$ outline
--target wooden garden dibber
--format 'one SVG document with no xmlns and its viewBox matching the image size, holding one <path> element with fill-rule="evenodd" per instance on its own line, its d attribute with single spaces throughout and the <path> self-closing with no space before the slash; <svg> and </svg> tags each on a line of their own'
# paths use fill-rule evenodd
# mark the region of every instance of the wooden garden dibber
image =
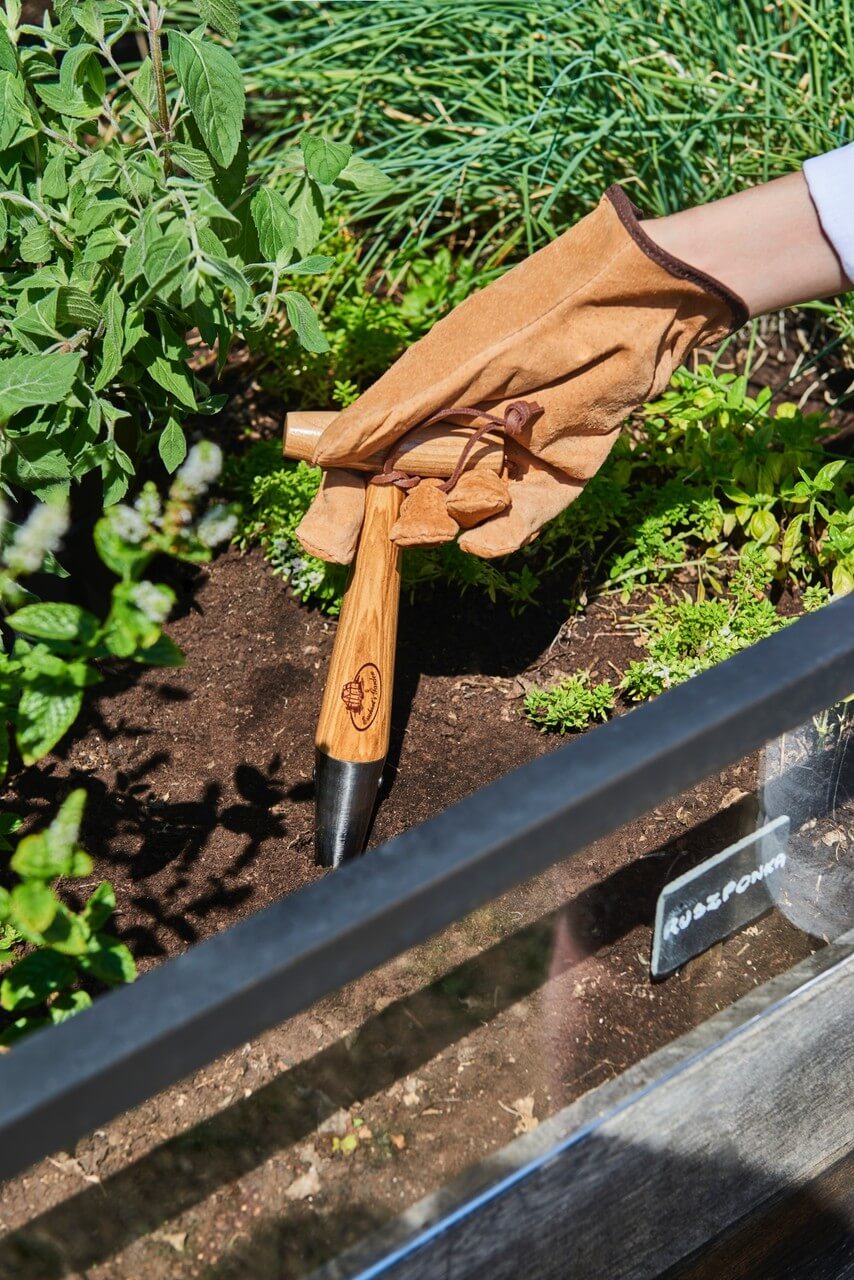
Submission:
<svg viewBox="0 0 854 1280">
<path fill-rule="evenodd" d="M 399 515 L 404 493 L 394 485 L 367 485 L 364 522 L 345 591 L 317 728 L 315 772 L 316 850 L 319 863 L 331 868 L 363 851 L 388 751 L 400 586 L 400 548 L 388 536 Z M 412 433 L 395 454 L 395 469 L 424 477 L 449 478 L 470 435 L 470 430 L 438 424 Z M 285 416 L 283 450 L 285 456 L 310 460 L 323 429 L 337 416 L 332 412 L 293 412 Z M 482 438 L 472 450 L 467 469 L 482 469 L 498 477 L 504 465 L 503 439 L 497 435 Z M 358 466 L 361 471 L 381 471 L 382 458 Z"/>
</svg>

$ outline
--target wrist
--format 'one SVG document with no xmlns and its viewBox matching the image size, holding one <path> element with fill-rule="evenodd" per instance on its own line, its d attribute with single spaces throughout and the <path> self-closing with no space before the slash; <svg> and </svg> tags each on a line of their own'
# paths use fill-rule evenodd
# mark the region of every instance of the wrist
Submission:
<svg viewBox="0 0 854 1280">
<path fill-rule="evenodd" d="M 849 287 L 838 257 L 823 232 L 802 173 L 796 173 L 714 202 L 643 223 L 644 232 L 663 250 L 715 278 L 745 300 L 751 317 L 803 302 L 834 295 Z"/>
</svg>

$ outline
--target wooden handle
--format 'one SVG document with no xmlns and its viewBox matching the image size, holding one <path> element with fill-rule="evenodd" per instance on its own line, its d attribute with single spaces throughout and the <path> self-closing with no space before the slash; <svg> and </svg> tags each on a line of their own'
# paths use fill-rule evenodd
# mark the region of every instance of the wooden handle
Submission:
<svg viewBox="0 0 854 1280">
<path fill-rule="evenodd" d="M 315 739 L 318 749 L 337 760 L 364 763 L 383 760 L 388 750 L 400 584 L 400 549 L 389 539 L 390 529 L 397 518 L 403 495 L 396 486 L 367 486 L 364 524 L 345 592 Z"/>
<path fill-rule="evenodd" d="M 471 429 L 439 423 L 414 432 L 403 441 L 395 458 L 395 469 L 420 476 L 446 478 L 450 476 L 471 433 Z M 299 411 L 285 414 L 283 452 L 287 457 L 311 461 L 321 433 L 338 414 L 328 411 Z M 499 433 L 485 435 L 474 448 L 466 469 L 480 468 L 499 474 L 504 466 L 504 440 Z M 383 460 L 380 456 L 346 465 L 353 469 L 375 472 L 382 470 Z"/>
</svg>

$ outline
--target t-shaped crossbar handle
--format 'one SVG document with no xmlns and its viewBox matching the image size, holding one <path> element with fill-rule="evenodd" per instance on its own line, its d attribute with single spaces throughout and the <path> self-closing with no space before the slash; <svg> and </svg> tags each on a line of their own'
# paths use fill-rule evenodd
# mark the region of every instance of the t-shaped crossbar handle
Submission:
<svg viewBox="0 0 854 1280">
<path fill-rule="evenodd" d="M 368 485 L 362 532 L 346 586 L 317 727 L 315 768 L 316 850 L 319 863 L 330 868 L 363 852 L 389 747 L 400 584 L 400 549 L 390 540 L 390 531 L 398 516 L 403 495 L 396 485 Z M 424 477 L 450 477 L 472 430 L 441 423 L 410 433 L 393 454 L 395 470 Z M 292 412 L 285 416 L 283 450 L 286 457 L 310 460 L 323 430 L 337 414 L 331 412 Z M 473 449 L 466 467 L 500 473 L 504 464 L 504 440 L 497 434 L 483 437 Z M 354 469 L 377 472 L 383 468 L 383 457 L 353 464 Z"/>
</svg>

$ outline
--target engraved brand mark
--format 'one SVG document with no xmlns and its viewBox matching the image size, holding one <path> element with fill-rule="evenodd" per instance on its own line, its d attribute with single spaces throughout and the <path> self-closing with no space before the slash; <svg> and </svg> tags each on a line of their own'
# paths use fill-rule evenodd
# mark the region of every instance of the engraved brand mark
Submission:
<svg viewBox="0 0 854 1280">
<path fill-rule="evenodd" d="M 359 732 L 367 730 L 375 719 L 381 699 L 382 685 L 379 669 L 372 663 L 365 663 L 356 674 L 354 678 L 343 685 L 341 697 L 349 713 L 352 724 Z"/>
</svg>

